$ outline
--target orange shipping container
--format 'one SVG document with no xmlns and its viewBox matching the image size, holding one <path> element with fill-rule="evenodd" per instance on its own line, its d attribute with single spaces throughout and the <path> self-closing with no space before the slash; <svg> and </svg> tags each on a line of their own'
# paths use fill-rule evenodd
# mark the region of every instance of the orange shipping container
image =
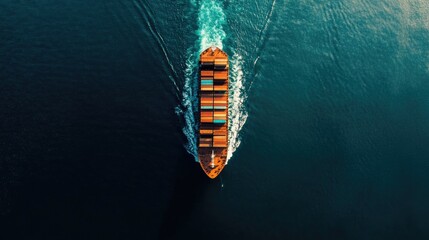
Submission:
<svg viewBox="0 0 429 240">
<path fill-rule="evenodd" d="M 213 71 L 207 70 L 202 70 L 201 73 L 201 77 L 208 77 L 213 76 Z"/>
<path fill-rule="evenodd" d="M 226 80 L 228 77 L 228 72 L 226 71 L 215 71 L 214 74 L 214 79 L 217 80 Z"/>
</svg>

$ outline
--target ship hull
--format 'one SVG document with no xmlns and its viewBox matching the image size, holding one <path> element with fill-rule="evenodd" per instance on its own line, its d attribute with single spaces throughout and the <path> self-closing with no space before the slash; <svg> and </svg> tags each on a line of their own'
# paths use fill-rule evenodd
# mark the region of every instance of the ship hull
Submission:
<svg viewBox="0 0 429 240">
<path fill-rule="evenodd" d="M 200 56 L 199 66 L 199 115 L 198 154 L 200 165 L 207 176 L 213 179 L 217 177 L 226 165 L 228 150 L 228 112 L 229 66 L 227 54 L 220 49 L 215 47 L 211 47 L 202 52 Z"/>
</svg>

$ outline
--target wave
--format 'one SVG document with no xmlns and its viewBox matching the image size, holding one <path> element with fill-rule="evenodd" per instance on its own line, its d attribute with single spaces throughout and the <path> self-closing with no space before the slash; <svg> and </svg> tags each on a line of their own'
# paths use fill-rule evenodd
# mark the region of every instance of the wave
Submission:
<svg viewBox="0 0 429 240">
<path fill-rule="evenodd" d="M 228 128 L 229 132 L 229 143 L 228 150 L 227 163 L 231 158 L 233 154 L 237 149 L 241 142 L 239 134 L 247 119 L 248 115 L 244 104 L 247 97 L 244 85 L 245 81 L 243 69 L 243 60 L 242 56 L 235 52 L 230 59 L 230 74 L 229 97 L 229 124 Z"/>
<path fill-rule="evenodd" d="M 255 57 L 253 61 L 253 67 L 252 65 L 253 71 L 252 76 L 248 77 L 250 78 L 248 85 L 247 91 L 250 91 L 253 85 L 253 80 L 255 79 L 256 71 L 257 66 L 260 60 L 260 58 L 264 49 L 270 34 L 271 23 L 272 23 L 277 6 L 277 0 L 272 0 L 268 11 L 264 19 L 264 21 L 261 29 L 259 32 L 258 36 L 257 45 L 254 52 L 256 53 Z"/>
<path fill-rule="evenodd" d="M 223 26 L 226 22 L 226 17 L 222 7 L 219 1 L 211 0 L 204 0 L 200 2 L 200 7 L 198 13 L 198 24 L 199 28 L 197 33 L 199 37 L 199 43 L 200 47 L 199 52 L 201 52 L 211 46 L 216 46 L 223 49 L 223 41 L 227 35 L 223 29 Z"/>
<path fill-rule="evenodd" d="M 179 115 L 183 115 L 185 121 L 185 125 L 182 130 L 186 137 L 188 141 L 185 146 L 186 150 L 194 157 L 195 161 L 199 162 L 198 161 L 198 151 L 196 134 L 197 130 L 196 121 L 196 115 L 198 111 L 198 83 L 197 85 L 198 78 L 197 74 L 198 62 L 198 55 L 194 53 L 196 49 L 194 47 L 190 47 L 187 51 L 186 67 L 185 72 L 185 82 L 184 87 L 182 93 L 182 97 L 181 108 L 177 107 L 175 112 Z"/>
<path fill-rule="evenodd" d="M 223 27 L 226 22 L 226 16 L 220 1 L 210 0 L 203 0 L 199 2 L 191 0 L 191 5 L 198 8 L 198 30 L 196 31 L 198 39 L 193 46 L 189 47 L 187 51 L 186 68 L 184 72 L 185 80 L 182 96 L 181 106 L 176 109 L 176 113 L 184 116 L 185 124 L 183 131 L 187 139 L 185 147 L 188 152 L 194 157 L 195 161 L 198 161 L 197 130 L 196 122 L 198 111 L 198 67 L 199 53 L 211 46 L 216 46 L 223 49 L 223 41 L 228 37 Z M 246 98 L 244 88 L 243 57 L 233 50 L 230 59 L 229 110 L 229 131 L 228 162 L 240 144 L 239 133 L 247 119 L 247 113 L 243 103 Z"/>
<path fill-rule="evenodd" d="M 134 1 L 133 4 L 138 9 L 137 13 L 141 14 L 152 36 L 155 40 L 165 59 L 169 67 L 170 68 L 166 71 L 170 73 L 168 77 L 176 88 L 177 92 L 179 92 L 179 88 L 175 80 L 179 78 L 177 73 L 171 60 L 170 59 L 169 54 L 167 50 L 166 44 L 162 36 L 159 31 L 154 17 L 153 12 L 146 1 Z"/>
</svg>

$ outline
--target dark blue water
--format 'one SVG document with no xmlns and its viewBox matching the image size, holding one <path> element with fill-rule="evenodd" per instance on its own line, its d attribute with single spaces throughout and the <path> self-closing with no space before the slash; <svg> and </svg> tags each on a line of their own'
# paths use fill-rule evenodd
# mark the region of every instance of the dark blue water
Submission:
<svg viewBox="0 0 429 240">
<path fill-rule="evenodd" d="M 104 1 L 23 1 L 1 0 L 0 5 L 0 232 L 1 239 L 377 239 L 429 239 L 429 6 L 426 0 L 362 1 L 278 1 L 242 0 L 216 1 L 209 0 L 155 1 L 150 0 Z M 220 178 L 209 180 L 195 161 L 196 72 L 198 52 L 212 45 L 221 46 L 231 58 L 230 118 L 230 160 Z"/>
</svg>

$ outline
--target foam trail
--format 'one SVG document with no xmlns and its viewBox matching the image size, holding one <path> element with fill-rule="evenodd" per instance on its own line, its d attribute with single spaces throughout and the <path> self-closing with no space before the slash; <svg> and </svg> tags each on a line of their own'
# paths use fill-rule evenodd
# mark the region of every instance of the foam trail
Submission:
<svg viewBox="0 0 429 240">
<path fill-rule="evenodd" d="M 196 49 L 192 48 L 188 48 L 187 54 L 185 74 L 185 83 L 182 94 L 182 108 L 176 108 L 176 113 L 184 116 L 185 124 L 183 131 L 188 141 L 185 147 L 188 152 L 189 153 L 194 156 L 195 161 L 198 161 L 198 152 L 196 133 L 197 131 L 196 120 L 195 116 L 198 110 L 198 103 L 197 94 L 198 92 L 197 75 L 196 76 L 197 70 L 198 56 L 194 53 Z"/>
<path fill-rule="evenodd" d="M 223 41 L 227 35 L 223 29 L 223 26 L 226 22 L 226 18 L 221 5 L 219 1 L 211 0 L 204 0 L 200 2 L 200 7 L 198 15 L 198 21 L 199 29 L 198 31 L 200 46 L 199 52 L 201 52 L 207 48 L 212 46 L 216 46 L 222 49 L 223 47 Z"/>
<path fill-rule="evenodd" d="M 198 39 L 193 47 L 188 48 L 187 53 L 186 68 L 184 73 L 185 77 L 185 83 L 182 94 L 182 104 L 181 108 L 176 108 L 176 113 L 184 116 L 185 124 L 183 131 L 187 139 L 186 150 L 198 161 L 197 133 L 196 118 L 198 111 L 198 65 L 199 53 L 211 46 L 216 46 L 222 49 L 224 39 L 227 37 L 223 27 L 226 22 L 226 17 L 220 2 L 213 0 L 203 0 L 199 2 L 191 0 L 191 6 L 199 7 L 198 14 L 198 29 L 197 31 Z M 230 133 L 229 137 L 228 156 L 228 161 L 240 144 L 239 133 L 247 118 L 247 113 L 245 110 L 243 103 L 245 99 L 244 84 L 244 76 L 242 68 L 243 60 L 241 56 L 234 52 L 230 60 L 230 70 L 229 123 L 228 129 Z"/>
<path fill-rule="evenodd" d="M 230 59 L 230 74 L 229 97 L 229 127 L 228 125 L 229 133 L 229 140 L 227 164 L 233 154 L 239 146 L 241 142 L 239 137 L 239 133 L 246 121 L 248 116 L 244 103 L 247 97 L 244 86 L 245 79 L 244 74 L 242 67 L 243 65 L 243 61 L 242 56 L 235 52 Z"/>
</svg>

